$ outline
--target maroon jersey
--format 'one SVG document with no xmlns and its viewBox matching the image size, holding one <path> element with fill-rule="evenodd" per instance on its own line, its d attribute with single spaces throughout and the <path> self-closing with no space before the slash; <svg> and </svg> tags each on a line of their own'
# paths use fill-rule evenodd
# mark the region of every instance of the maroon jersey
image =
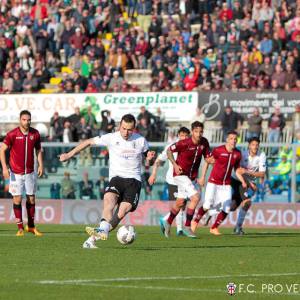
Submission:
<svg viewBox="0 0 300 300">
<path fill-rule="evenodd" d="M 231 181 L 231 177 L 232 169 L 234 168 L 236 169 L 240 167 L 241 156 L 241 152 L 235 148 L 232 152 L 228 152 L 224 144 L 223 146 L 216 147 L 212 152 L 212 154 L 215 159 L 215 163 L 209 177 L 209 182 L 219 185 L 230 185 Z"/>
<path fill-rule="evenodd" d="M 206 158 L 211 155 L 210 151 L 209 144 L 206 138 L 202 137 L 199 144 L 194 144 L 191 137 L 177 142 L 170 146 L 169 149 L 170 151 L 178 153 L 176 163 L 181 167 L 183 171 L 180 175 L 184 175 L 188 176 L 192 181 L 197 177 L 199 168 L 201 162 L 202 154 Z M 173 176 L 179 176 L 174 171 Z"/>
<path fill-rule="evenodd" d="M 26 136 L 21 131 L 19 127 L 18 127 L 8 132 L 3 142 L 7 145 L 10 150 L 10 157 L 9 162 L 10 168 L 14 174 L 26 174 L 34 172 L 34 149 L 41 150 L 41 145 L 40 136 L 39 132 L 35 129 L 30 127 Z"/>
</svg>

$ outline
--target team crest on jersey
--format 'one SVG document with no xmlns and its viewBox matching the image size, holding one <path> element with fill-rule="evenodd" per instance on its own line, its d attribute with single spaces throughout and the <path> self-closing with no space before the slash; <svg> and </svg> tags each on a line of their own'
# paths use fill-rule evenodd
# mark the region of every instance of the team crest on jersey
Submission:
<svg viewBox="0 0 300 300">
<path fill-rule="evenodd" d="M 132 145 L 135 150 L 136 147 L 136 143 L 133 141 Z"/>
<path fill-rule="evenodd" d="M 119 146 L 120 144 L 119 140 L 118 142 L 117 140 L 116 145 Z"/>
<path fill-rule="evenodd" d="M 203 144 L 202 146 L 201 144 L 200 149 L 203 150 L 204 148 Z"/>
<path fill-rule="evenodd" d="M 33 136 L 31 136 L 33 135 L 29 136 L 30 140 L 33 140 Z"/>
<path fill-rule="evenodd" d="M 234 153 L 233 158 L 236 159 L 237 155 L 235 154 Z"/>
</svg>

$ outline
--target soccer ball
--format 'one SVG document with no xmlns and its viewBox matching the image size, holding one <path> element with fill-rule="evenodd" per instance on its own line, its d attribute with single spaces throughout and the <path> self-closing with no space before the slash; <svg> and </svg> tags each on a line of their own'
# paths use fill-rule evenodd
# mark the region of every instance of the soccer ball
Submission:
<svg viewBox="0 0 300 300">
<path fill-rule="evenodd" d="M 117 238 L 120 243 L 124 245 L 131 244 L 135 240 L 136 236 L 135 230 L 133 226 L 122 226 L 118 229 L 117 234 Z"/>
</svg>

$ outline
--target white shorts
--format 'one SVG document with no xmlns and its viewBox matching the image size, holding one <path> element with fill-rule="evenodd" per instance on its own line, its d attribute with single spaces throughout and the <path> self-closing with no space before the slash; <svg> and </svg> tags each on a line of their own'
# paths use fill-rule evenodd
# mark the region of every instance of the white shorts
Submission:
<svg viewBox="0 0 300 300">
<path fill-rule="evenodd" d="M 181 198 L 186 199 L 184 198 L 189 198 L 194 195 L 198 193 L 200 193 L 200 188 L 198 184 L 194 181 L 192 182 L 190 178 L 184 175 L 180 175 L 182 176 L 176 176 L 174 177 L 174 181 L 178 188 L 177 197 L 177 198 Z"/>
<path fill-rule="evenodd" d="M 206 186 L 205 197 L 203 205 L 204 210 L 209 210 L 211 209 L 219 211 L 223 210 L 224 212 L 229 213 L 230 211 L 231 204 L 232 198 L 232 190 L 230 185 L 217 185 L 213 183 L 209 182 L 208 182 Z"/>
<path fill-rule="evenodd" d="M 17 196 L 22 195 L 25 191 L 26 195 L 34 195 L 36 192 L 37 184 L 37 174 L 34 172 L 27 174 L 22 175 L 11 172 L 10 174 L 9 191 L 12 195 L 13 196 Z"/>
</svg>

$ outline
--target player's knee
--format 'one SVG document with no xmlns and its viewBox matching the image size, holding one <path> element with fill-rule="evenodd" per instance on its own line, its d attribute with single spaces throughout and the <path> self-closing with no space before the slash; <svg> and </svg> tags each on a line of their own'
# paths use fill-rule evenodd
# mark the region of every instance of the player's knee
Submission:
<svg viewBox="0 0 300 300">
<path fill-rule="evenodd" d="M 231 206 L 232 201 L 231 200 L 228 200 L 224 201 L 224 202 L 222 206 L 222 210 L 226 213 L 228 214 L 230 212 Z"/>
<path fill-rule="evenodd" d="M 184 199 L 180 199 L 182 198 L 176 200 L 176 205 L 178 209 L 182 209 L 184 207 L 185 203 Z"/>
<path fill-rule="evenodd" d="M 190 198 L 191 203 L 197 205 L 199 203 L 200 199 L 200 197 L 198 193 L 196 194 L 191 197 Z"/>
<path fill-rule="evenodd" d="M 205 203 L 204 201 L 203 206 L 204 211 L 208 211 L 209 210 L 211 205 L 209 203 Z"/>
<path fill-rule="evenodd" d="M 252 200 L 248 199 L 244 201 L 246 202 L 243 203 L 243 207 L 246 211 L 247 210 L 251 207 L 251 201 Z"/>
</svg>

